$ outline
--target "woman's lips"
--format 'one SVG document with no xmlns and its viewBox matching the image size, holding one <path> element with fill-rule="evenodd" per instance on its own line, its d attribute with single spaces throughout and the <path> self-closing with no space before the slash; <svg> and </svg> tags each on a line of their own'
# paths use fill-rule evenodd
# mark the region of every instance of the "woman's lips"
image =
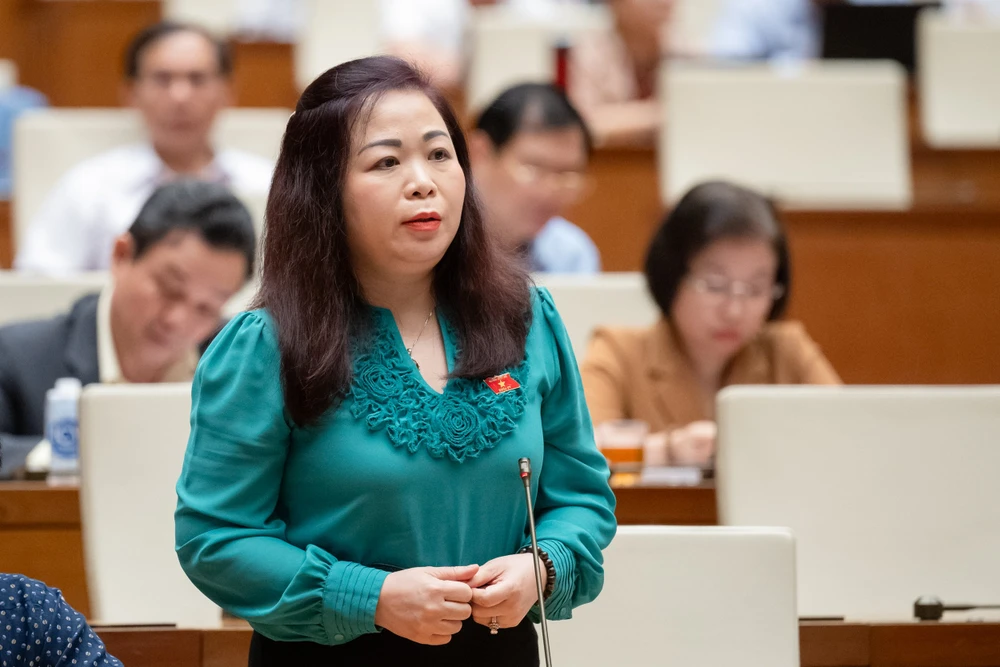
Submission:
<svg viewBox="0 0 1000 667">
<path fill-rule="evenodd" d="M 426 232 L 436 231 L 441 225 L 441 216 L 435 211 L 421 212 L 402 224 L 413 231 Z"/>
<path fill-rule="evenodd" d="M 409 221 L 403 224 L 410 229 L 415 231 L 426 232 L 435 231 L 440 227 L 441 221 L 439 220 L 424 220 L 420 221 Z"/>
<path fill-rule="evenodd" d="M 712 336 L 714 340 L 721 342 L 729 342 L 727 343 L 738 342 L 740 339 L 740 332 L 728 330 L 713 332 Z"/>
</svg>

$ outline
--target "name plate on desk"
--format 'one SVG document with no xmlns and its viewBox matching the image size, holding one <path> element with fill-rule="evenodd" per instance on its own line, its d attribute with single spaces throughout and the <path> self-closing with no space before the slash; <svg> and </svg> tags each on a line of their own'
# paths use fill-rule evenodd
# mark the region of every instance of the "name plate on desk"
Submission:
<svg viewBox="0 0 1000 667">
<path fill-rule="evenodd" d="M 704 477 L 702 469 L 695 467 L 657 466 L 643 467 L 639 480 L 640 484 L 672 486 L 696 486 L 702 483 Z"/>
</svg>

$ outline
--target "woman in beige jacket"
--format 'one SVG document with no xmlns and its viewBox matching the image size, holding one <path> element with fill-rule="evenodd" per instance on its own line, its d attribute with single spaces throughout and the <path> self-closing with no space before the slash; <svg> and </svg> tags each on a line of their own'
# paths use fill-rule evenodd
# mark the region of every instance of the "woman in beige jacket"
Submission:
<svg viewBox="0 0 1000 667">
<path fill-rule="evenodd" d="M 772 204 L 755 192 L 725 182 L 711 182 L 694 187 L 678 203 L 657 232 L 647 253 L 646 270 L 648 286 L 663 315 L 651 328 L 601 328 L 596 331 L 582 366 L 583 384 L 594 425 L 622 418 L 645 421 L 654 437 L 665 439 L 671 464 L 710 466 L 715 449 L 714 400 L 719 389 L 732 384 L 840 384 L 838 375 L 799 323 L 779 321 L 788 303 L 790 283 L 789 257 L 785 235 Z"/>
</svg>

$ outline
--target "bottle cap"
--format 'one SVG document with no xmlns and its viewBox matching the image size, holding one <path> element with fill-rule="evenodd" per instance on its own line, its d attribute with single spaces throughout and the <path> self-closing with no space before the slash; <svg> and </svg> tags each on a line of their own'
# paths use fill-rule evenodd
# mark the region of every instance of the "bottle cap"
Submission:
<svg viewBox="0 0 1000 667">
<path fill-rule="evenodd" d="M 57 379 L 53 390 L 55 394 L 64 395 L 78 395 L 82 389 L 82 383 L 78 378 L 70 377 L 66 377 Z"/>
</svg>

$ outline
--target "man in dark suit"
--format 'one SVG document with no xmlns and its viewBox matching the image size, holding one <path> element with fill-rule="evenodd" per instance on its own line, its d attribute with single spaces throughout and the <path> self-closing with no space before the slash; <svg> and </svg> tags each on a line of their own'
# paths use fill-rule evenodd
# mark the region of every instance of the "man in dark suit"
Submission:
<svg viewBox="0 0 1000 667">
<path fill-rule="evenodd" d="M 224 186 L 194 181 L 180 181 L 160 187 L 151 196 L 128 231 L 117 239 L 112 252 L 110 284 L 99 294 L 84 296 L 68 312 L 50 319 L 9 325 L 0 329 L 0 437 L 4 442 L 6 458 L 0 477 L 8 476 L 23 464 L 26 454 L 43 436 L 45 395 L 59 377 L 77 377 L 84 385 L 93 383 L 189 381 L 193 376 L 202 343 L 220 327 L 222 307 L 252 276 L 256 243 L 252 220 L 246 208 Z"/>
</svg>

